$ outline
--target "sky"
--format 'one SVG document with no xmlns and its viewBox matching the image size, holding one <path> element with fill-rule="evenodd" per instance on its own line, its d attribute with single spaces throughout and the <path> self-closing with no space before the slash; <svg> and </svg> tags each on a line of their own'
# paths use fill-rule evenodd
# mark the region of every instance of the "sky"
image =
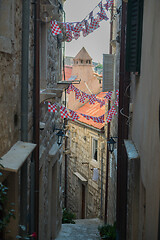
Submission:
<svg viewBox="0 0 160 240">
<path fill-rule="evenodd" d="M 83 37 L 82 33 L 81 32 L 81 37 L 77 40 L 73 40 L 69 43 L 66 42 L 65 49 L 65 55 L 68 56 L 75 57 L 82 47 L 85 47 L 87 51 L 91 57 L 93 61 L 101 63 L 103 63 L 103 54 L 109 53 L 109 47 L 110 31 L 109 20 L 107 21 L 103 20 L 100 24 L 100 28 L 96 29 L 94 32 L 90 33 L 87 37 Z M 64 9 L 66 13 L 66 22 L 76 22 L 81 21 L 97 6 L 100 1 L 101 0 L 66 0 L 64 4 Z M 99 8 L 96 8 L 93 13 L 95 16 L 99 9 Z M 109 11 L 107 14 L 108 18 L 109 16 Z"/>
</svg>

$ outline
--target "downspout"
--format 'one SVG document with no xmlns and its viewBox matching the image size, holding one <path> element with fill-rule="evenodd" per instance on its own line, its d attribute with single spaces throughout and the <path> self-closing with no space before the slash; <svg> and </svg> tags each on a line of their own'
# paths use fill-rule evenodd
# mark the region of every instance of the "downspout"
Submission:
<svg viewBox="0 0 160 240">
<path fill-rule="evenodd" d="M 67 195 L 68 179 L 67 177 L 68 173 L 68 158 L 66 153 L 65 156 L 65 173 L 64 194 L 64 207 L 67 208 Z M 64 41 L 63 57 L 63 71 L 64 81 L 66 80 L 65 77 L 65 43 Z M 67 97 L 66 88 L 65 91 L 65 108 L 67 105 Z M 65 137 L 65 150 L 66 150 L 68 146 L 67 145 L 67 137 Z M 64 23 L 66 19 L 65 12 L 63 9 L 63 13 Z M 64 129 L 65 127 L 66 126 L 68 121 L 66 120 L 68 119 L 64 119 Z M 65 131 L 65 136 L 66 134 L 66 129 Z"/>
<path fill-rule="evenodd" d="M 108 179 L 109 163 L 109 155 L 108 146 L 107 149 L 106 164 L 106 181 L 105 196 L 105 208 L 104 221 L 105 225 L 107 222 L 108 206 Z M 110 31 L 110 44 L 109 51 L 111 55 L 112 53 L 112 48 L 111 44 L 113 31 L 113 20 L 112 22 L 113 14 L 113 6 L 112 4 L 111 12 L 111 16 Z M 107 132 L 107 142 L 110 137 L 110 123 L 108 123 Z M 110 100 L 108 103 L 108 109 L 110 109 Z"/>
<path fill-rule="evenodd" d="M 28 76 L 28 70 L 29 66 L 28 62 L 29 56 L 29 31 L 30 11 L 30 1 L 28 0 L 23 0 L 22 3 L 22 65 L 21 72 L 22 76 L 21 83 L 21 140 L 27 142 L 28 142 L 28 81 L 29 83 Z M 27 231 L 27 193 L 28 185 L 27 166 L 27 162 L 26 160 L 21 169 L 20 178 L 20 183 L 21 181 L 20 188 L 20 224 L 25 226 Z M 27 232 L 26 231 L 21 233 L 21 234 L 25 234 Z"/>
<path fill-rule="evenodd" d="M 129 116 L 129 96 L 128 98 L 129 92 L 126 96 L 126 90 L 129 85 L 130 81 L 130 76 L 128 72 L 127 74 L 125 67 L 126 45 L 126 35 L 127 13 L 127 5 L 128 4 L 123 1 L 122 2 L 122 15 L 121 32 L 120 61 L 120 65 L 119 88 L 119 102 L 118 125 L 118 134 L 117 157 L 117 207 L 116 218 L 117 238 L 115 239 L 122 240 L 126 240 L 126 235 L 127 213 L 127 176 L 128 160 L 124 144 L 124 139 L 128 139 L 128 125 L 126 119 L 121 113 L 122 109 L 125 115 Z"/>
<path fill-rule="evenodd" d="M 34 25 L 34 75 L 33 94 L 33 112 L 34 116 L 33 120 L 34 120 L 33 134 L 34 142 L 37 146 L 34 152 L 35 172 L 35 213 L 34 211 L 35 217 L 35 231 L 37 235 L 37 239 L 38 239 L 39 229 L 39 112 L 40 92 L 40 77 L 39 62 L 40 58 L 39 47 L 39 33 L 40 23 L 39 25 L 40 19 L 40 2 L 39 0 L 35 0 L 34 2 L 35 6 L 34 14 L 35 18 Z"/>
</svg>

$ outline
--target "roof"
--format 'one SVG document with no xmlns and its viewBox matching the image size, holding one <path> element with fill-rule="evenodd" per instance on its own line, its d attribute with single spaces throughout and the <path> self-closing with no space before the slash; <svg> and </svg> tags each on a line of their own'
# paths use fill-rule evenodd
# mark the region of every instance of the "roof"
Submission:
<svg viewBox="0 0 160 240">
<path fill-rule="evenodd" d="M 67 80 L 71 77 L 72 73 L 72 66 L 68 65 L 65 65 L 65 69 L 64 67 L 65 73 L 65 80 Z M 64 74 L 62 71 L 62 80 L 64 80 Z"/>
<path fill-rule="evenodd" d="M 98 117 L 103 115 L 104 113 L 105 115 L 105 105 L 101 107 L 100 108 L 100 103 L 96 102 L 92 106 L 89 102 L 87 103 L 75 111 L 78 113 L 82 113 L 90 116 Z M 81 118 L 79 118 L 78 121 L 86 124 L 96 128 L 98 129 L 102 129 L 104 127 L 105 123 L 99 123 L 95 122 L 92 120 L 88 120 L 80 114 L 77 115 Z M 106 95 L 106 92 L 102 92 L 98 94 L 97 97 L 101 99 Z"/>
<path fill-rule="evenodd" d="M 79 51 L 79 52 L 74 58 L 74 60 L 92 60 L 92 59 L 84 47 Z"/>
</svg>

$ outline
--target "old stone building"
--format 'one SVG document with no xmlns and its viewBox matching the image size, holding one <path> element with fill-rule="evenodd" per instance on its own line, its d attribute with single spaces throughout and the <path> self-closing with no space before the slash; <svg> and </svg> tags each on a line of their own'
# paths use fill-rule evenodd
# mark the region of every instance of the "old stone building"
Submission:
<svg viewBox="0 0 160 240">
<path fill-rule="evenodd" d="M 59 115 L 52 114 L 48 113 L 47 105 L 43 103 L 49 99 L 60 103 L 64 85 L 57 83 L 61 81 L 61 62 L 62 54 L 61 43 L 58 37 L 52 35 L 50 27 L 50 19 L 62 21 L 63 15 L 63 1 L 47 0 L 31 2 L 29 1 L 9 0 L 0 2 L 0 88 L 0 142 L 1 146 L 0 151 L 1 162 L 4 167 L 2 170 L 1 182 L 8 187 L 8 201 L 15 203 L 15 213 L 16 219 L 11 219 L 10 223 L 5 231 L 1 232 L 1 239 L 15 239 L 17 234 L 26 235 L 36 232 L 38 239 L 54 239 L 59 231 L 61 225 L 62 207 L 60 182 L 62 154 L 61 146 L 57 146 L 57 138 L 56 133 L 53 129 L 54 124 L 58 123 L 58 127 L 61 127 L 62 123 L 59 119 Z M 26 226 L 26 231 L 19 233 L 19 224 Z"/>
<path fill-rule="evenodd" d="M 106 140 L 104 123 L 96 123 L 91 120 L 87 120 L 78 113 L 88 114 L 92 116 L 100 116 L 105 113 L 105 105 L 101 108 L 98 102 L 91 106 L 89 103 L 87 103 L 75 111 L 80 115 L 80 119 L 76 121 L 68 121 L 69 128 L 68 132 L 69 146 L 70 154 L 69 152 L 68 167 L 68 178 L 67 182 L 68 182 L 67 194 L 68 202 L 67 206 L 71 211 L 75 213 L 77 218 L 87 218 L 104 217 L 105 200 L 105 196 L 106 158 Z M 105 97 L 105 93 L 101 93 L 96 96 L 100 98 Z"/>
<path fill-rule="evenodd" d="M 89 55 L 85 48 L 83 47 L 79 52 L 73 59 L 73 63 L 71 75 L 76 77 L 77 80 L 80 80 L 80 83 L 78 84 L 78 88 L 88 94 L 97 94 L 102 91 L 102 82 L 99 81 L 96 76 L 94 76 L 92 61 L 92 59 Z M 67 107 L 74 110 L 79 108 L 79 107 L 83 105 L 83 104 L 76 100 L 75 99 L 73 91 L 67 98 Z M 86 100 L 85 103 L 87 102 Z"/>
</svg>

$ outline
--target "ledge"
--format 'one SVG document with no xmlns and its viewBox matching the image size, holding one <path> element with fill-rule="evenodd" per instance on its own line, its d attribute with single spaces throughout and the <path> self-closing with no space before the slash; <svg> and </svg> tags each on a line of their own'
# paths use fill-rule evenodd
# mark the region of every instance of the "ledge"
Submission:
<svg viewBox="0 0 160 240">
<path fill-rule="evenodd" d="M 26 142 L 19 141 L 14 145 L 13 145 L 11 149 L 2 157 L 2 161 L 0 161 L 4 168 L 1 169 L 4 171 L 17 172 L 21 167 L 25 161 L 35 148 L 36 146 L 36 144 L 34 144 Z"/>
<path fill-rule="evenodd" d="M 3 36 L 0 36 L 0 52 L 2 52 L 10 54 L 12 53 L 12 48 L 11 39 L 8 38 Z"/>
<path fill-rule="evenodd" d="M 48 90 L 50 89 L 42 89 L 40 92 L 40 103 L 44 102 L 45 101 L 50 100 L 56 97 L 57 96 L 55 92 L 54 93 L 53 89 Z"/>
<path fill-rule="evenodd" d="M 76 172 L 74 172 L 74 174 L 81 182 L 86 183 L 88 182 L 87 179 L 84 178 L 80 173 Z"/>
<path fill-rule="evenodd" d="M 139 155 L 132 141 L 130 140 L 124 140 L 124 142 L 128 158 L 128 160 L 132 160 L 140 158 L 139 157 Z"/>
</svg>

